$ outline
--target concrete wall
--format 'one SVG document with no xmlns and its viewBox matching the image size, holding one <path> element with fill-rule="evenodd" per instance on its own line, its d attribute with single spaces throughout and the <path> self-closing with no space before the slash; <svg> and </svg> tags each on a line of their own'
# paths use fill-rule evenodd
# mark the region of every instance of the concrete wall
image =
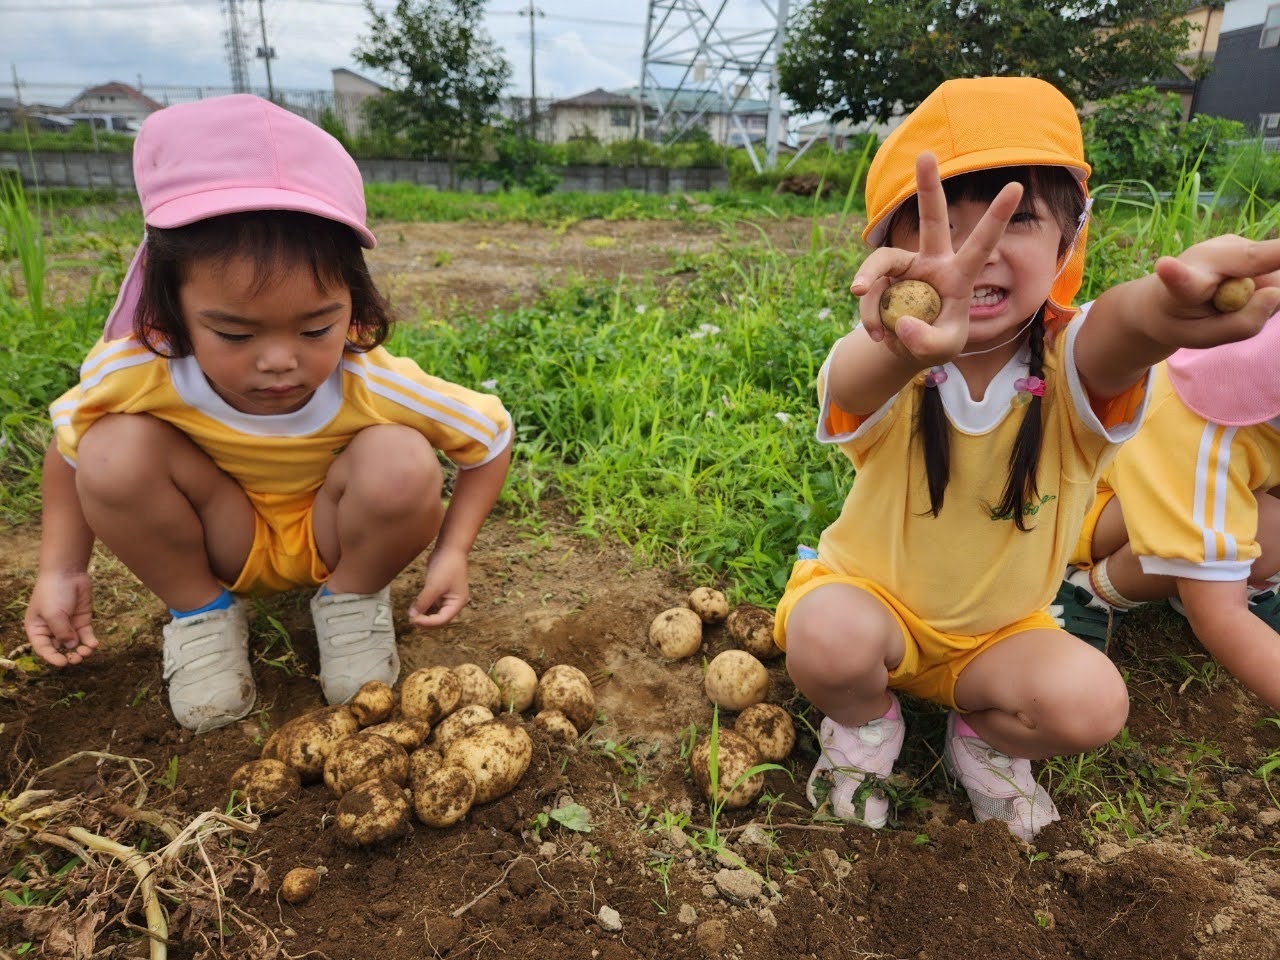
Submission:
<svg viewBox="0 0 1280 960">
<path fill-rule="evenodd" d="M 131 156 L 123 153 L 28 153 L 0 150 L 0 170 L 18 170 L 25 185 L 56 187 L 110 187 L 133 190 Z M 728 189 L 728 173 L 720 168 L 620 167 L 573 166 L 560 169 L 562 177 L 558 190 L 562 192 L 606 192 L 625 189 L 650 193 L 671 193 Z M 358 160 L 365 183 L 410 182 L 438 189 L 448 189 L 448 165 L 435 161 L 387 160 Z M 468 192 L 496 192 L 501 186 L 491 181 L 462 180 L 458 189 Z"/>
</svg>

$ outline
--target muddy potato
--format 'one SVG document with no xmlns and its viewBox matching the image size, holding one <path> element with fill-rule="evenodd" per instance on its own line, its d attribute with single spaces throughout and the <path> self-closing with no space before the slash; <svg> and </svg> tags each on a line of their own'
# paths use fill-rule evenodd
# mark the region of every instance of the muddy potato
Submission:
<svg viewBox="0 0 1280 960">
<path fill-rule="evenodd" d="M 359 724 L 363 727 L 379 724 L 390 719 L 395 707 L 395 694 L 391 687 L 382 681 L 371 680 L 362 685 L 347 704 Z"/>
<path fill-rule="evenodd" d="M 424 721 L 416 720 L 391 720 L 367 727 L 360 733 L 380 735 L 396 742 L 408 752 L 418 749 L 427 739 L 431 731 L 431 726 Z"/>
<path fill-rule="evenodd" d="M 516 786 L 528 767 L 532 756 L 532 742 L 527 732 L 517 724 L 494 720 L 472 727 L 450 745 L 444 756 L 445 766 L 455 765 L 464 767 L 470 772 L 476 783 L 475 804 L 487 803 L 506 794 Z"/>
<path fill-rule="evenodd" d="M 400 785 L 406 784 L 409 773 L 408 753 L 396 741 L 374 734 L 362 733 L 335 744 L 326 759 L 323 773 L 325 784 L 335 796 L 340 797 L 361 783 L 374 779 L 388 779 Z"/>
<path fill-rule="evenodd" d="M 705 623 L 715 624 L 723 622 L 727 617 L 729 610 L 728 600 L 723 592 L 710 587 L 698 587 L 691 592 L 687 600 L 688 605 L 699 617 Z"/>
<path fill-rule="evenodd" d="M 298 867 L 289 871 L 282 880 L 280 887 L 280 897 L 290 904 L 301 904 L 311 897 L 317 890 L 319 883 L 319 874 L 311 867 Z"/>
<path fill-rule="evenodd" d="M 410 806 L 402 787 L 390 779 L 374 779 L 362 783 L 345 793 L 338 802 L 335 817 L 335 828 L 338 839 L 343 843 L 352 846 L 369 846 L 404 835 L 409 830 Z"/>
<path fill-rule="evenodd" d="M 239 792 L 252 812 L 264 815 L 277 812 L 287 804 L 297 800 L 301 791 L 301 780 L 297 771 L 278 759 L 260 759 L 242 764 L 233 774 L 230 780 L 230 789 Z"/>
<path fill-rule="evenodd" d="M 332 706 L 306 714 L 284 724 L 274 739 L 276 757 L 298 771 L 303 783 L 315 782 L 322 778 L 325 761 L 333 745 L 357 733 L 360 726 L 347 706 Z"/>
<path fill-rule="evenodd" d="M 502 698 L 499 687 L 481 667 L 473 663 L 465 663 L 451 669 L 461 682 L 461 695 L 459 701 L 459 707 L 471 704 L 481 705 L 492 712 L 499 712 Z"/>
<path fill-rule="evenodd" d="M 440 722 L 433 730 L 428 741 L 429 745 L 443 754 L 453 742 L 469 728 L 494 719 L 494 714 L 487 706 L 473 703 L 461 706 L 452 714 Z"/>
<path fill-rule="evenodd" d="M 409 782 L 413 783 L 431 771 L 442 766 L 444 762 L 441 752 L 431 747 L 423 747 L 412 752 L 409 756 Z"/>
<path fill-rule="evenodd" d="M 1213 306 L 1220 312 L 1226 313 L 1235 312 L 1243 308 L 1247 304 L 1255 289 L 1255 281 L 1250 277 L 1229 278 L 1219 284 L 1212 299 Z"/>
<path fill-rule="evenodd" d="M 879 303 L 879 309 L 881 320 L 888 329 L 895 330 L 898 322 L 903 316 L 912 316 L 931 324 L 937 319 L 941 309 L 941 299 L 936 290 L 929 284 L 923 281 L 907 279 L 893 283 L 882 293 Z"/>
<path fill-rule="evenodd" d="M 404 679 L 401 688 L 401 712 L 405 718 L 424 720 L 433 726 L 454 711 L 459 703 L 462 691 L 461 681 L 451 669 L 440 665 L 416 670 Z"/>
<path fill-rule="evenodd" d="M 534 727 L 548 734 L 554 739 L 559 740 L 567 744 L 576 741 L 579 735 L 577 730 L 569 719 L 561 711 L 552 709 L 541 711 L 532 718 Z"/>
<path fill-rule="evenodd" d="M 454 765 L 442 765 L 426 772 L 411 782 L 414 810 L 419 821 L 428 826 L 438 828 L 451 826 L 464 818 L 473 804 L 476 794 L 476 781 L 468 769 Z"/>
<path fill-rule="evenodd" d="M 764 782 L 763 774 L 759 773 L 747 777 L 745 773 L 762 762 L 758 750 L 752 742 L 731 730 L 723 728 L 718 729 L 717 746 L 717 796 L 713 796 L 710 778 L 710 738 L 704 736 L 695 747 L 691 759 L 694 777 L 704 796 L 712 803 L 721 802 L 727 810 L 741 808 L 752 802 L 761 792 Z"/>
<path fill-rule="evenodd" d="M 665 659 L 683 659 L 693 655 L 701 647 L 703 638 L 702 632 L 703 622 L 698 613 L 688 607 L 681 606 L 668 609 L 659 614 L 650 624 L 649 633 L 649 641 Z"/>
<path fill-rule="evenodd" d="M 734 731 L 752 742 L 758 749 L 761 759 L 768 762 L 780 762 L 789 755 L 795 744 L 795 728 L 791 716 L 782 708 L 773 704 L 759 703 L 748 707 L 740 713 L 734 724 Z"/>
<path fill-rule="evenodd" d="M 539 680 L 535 694 L 534 704 L 538 712 L 549 709 L 560 710 L 580 733 L 587 732 L 595 721 L 596 707 L 594 693 L 589 678 L 578 668 L 565 664 L 558 664 L 549 668 Z"/>
<path fill-rule="evenodd" d="M 740 711 L 765 699 L 768 691 L 768 673 L 762 663 L 752 655 L 743 650 L 726 650 L 716 656 L 707 667 L 704 688 L 708 698 L 722 709 Z"/>
<path fill-rule="evenodd" d="M 526 661 L 514 656 L 504 656 L 495 663 L 492 671 L 493 679 L 500 690 L 500 705 L 502 709 L 519 713 L 529 708 L 533 703 L 538 680 L 535 670 Z"/>
<path fill-rule="evenodd" d="M 781 652 L 774 640 L 774 615 L 766 609 L 750 604 L 742 604 L 732 610 L 726 620 L 726 626 L 731 636 L 740 647 L 760 659 L 765 660 L 778 656 Z"/>
</svg>

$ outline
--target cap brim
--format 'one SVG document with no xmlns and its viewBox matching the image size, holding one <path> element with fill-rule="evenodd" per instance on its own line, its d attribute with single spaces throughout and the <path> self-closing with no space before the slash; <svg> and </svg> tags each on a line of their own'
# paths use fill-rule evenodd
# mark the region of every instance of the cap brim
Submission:
<svg viewBox="0 0 1280 960">
<path fill-rule="evenodd" d="M 233 187 L 186 196 L 161 204 L 146 215 L 146 224 L 162 229 L 185 226 L 211 217 L 235 213 L 268 210 L 285 210 L 311 214 L 344 224 L 354 230 L 363 248 L 376 247 L 376 238 L 366 225 L 335 207 L 306 194 L 278 188 Z"/>
</svg>

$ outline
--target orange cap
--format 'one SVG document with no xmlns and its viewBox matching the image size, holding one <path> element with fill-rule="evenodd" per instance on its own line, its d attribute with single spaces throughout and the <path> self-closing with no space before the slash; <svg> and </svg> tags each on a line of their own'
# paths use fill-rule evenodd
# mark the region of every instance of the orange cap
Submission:
<svg viewBox="0 0 1280 960">
<path fill-rule="evenodd" d="M 1043 165 L 1066 167 L 1077 177 L 1087 198 L 1086 181 L 1092 169 L 1085 160 L 1080 122 L 1072 103 L 1050 83 L 1032 77 L 984 77 L 948 80 L 940 85 L 884 140 L 871 163 L 866 182 L 867 225 L 862 237 L 873 246 L 882 243 L 892 216 L 902 203 L 916 194 L 915 161 L 922 152 L 934 153 L 942 179 L 989 168 Z M 1060 322 L 1072 314 L 1069 306 L 1082 283 L 1087 222 L 1082 225 L 1069 252 L 1069 260 L 1051 288 L 1050 299 L 1057 308 L 1054 319 Z"/>
</svg>

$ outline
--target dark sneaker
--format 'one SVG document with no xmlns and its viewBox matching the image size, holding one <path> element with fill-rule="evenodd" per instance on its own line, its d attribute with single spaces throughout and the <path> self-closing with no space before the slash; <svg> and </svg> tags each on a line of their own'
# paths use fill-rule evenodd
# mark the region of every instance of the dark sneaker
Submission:
<svg viewBox="0 0 1280 960">
<path fill-rule="evenodd" d="M 1111 607 L 1095 595 L 1088 586 L 1088 572 L 1083 570 L 1076 570 L 1063 580 L 1049 610 L 1050 614 L 1063 629 L 1101 651 L 1107 652 L 1110 639 L 1123 617 L 1124 612 Z"/>
</svg>

